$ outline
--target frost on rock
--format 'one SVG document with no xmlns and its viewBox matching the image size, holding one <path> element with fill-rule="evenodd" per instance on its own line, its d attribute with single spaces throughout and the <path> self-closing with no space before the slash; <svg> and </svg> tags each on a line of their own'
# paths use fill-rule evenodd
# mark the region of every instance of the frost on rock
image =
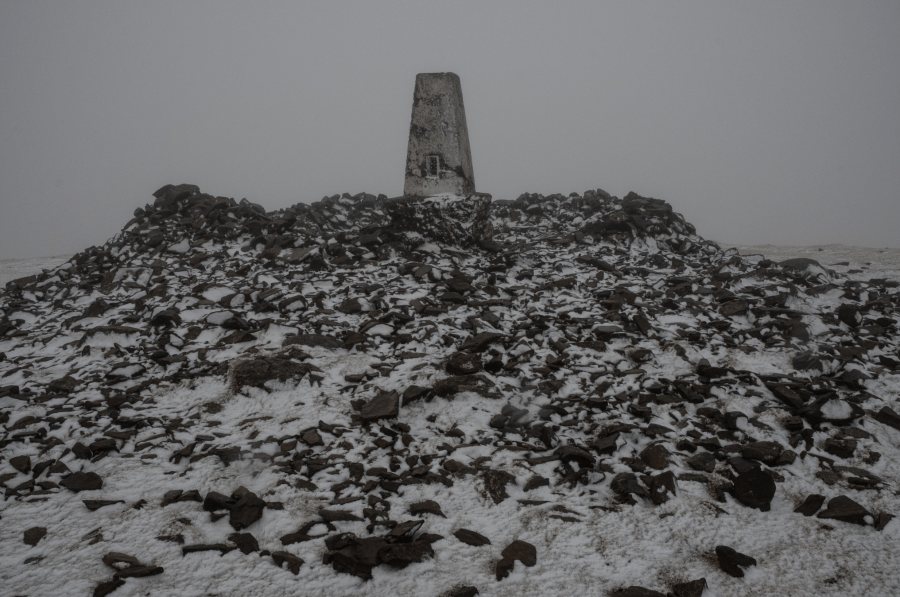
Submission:
<svg viewBox="0 0 900 597">
<path fill-rule="evenodd" d="M 900 566 L 897 483 L 900 478 L 898 281 L 890 277 L 849 277 L 813 259 L 775 261 L 708 242 L 665 201 L 630 194 L 621 200 L 602 191 L 496 200 L 479 195 L 422 199 L 346 194 L 271 212 L 254 203 L 204 194 L 194 185 L 166 185 L 116 236 L 56 267 L 7 283 L 0 299 L 0 481 L 3 485 L 0 574 L 9 594 L 475 595 L 663 594 L 770 595 L 895 594 Z"/>
</svg>

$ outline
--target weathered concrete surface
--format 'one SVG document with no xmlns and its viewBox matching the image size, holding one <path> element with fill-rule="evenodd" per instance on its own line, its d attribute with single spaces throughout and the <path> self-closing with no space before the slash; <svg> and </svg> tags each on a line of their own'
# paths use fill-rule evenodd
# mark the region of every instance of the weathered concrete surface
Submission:
<svg viewBox="0 0 900 597">
<path fill-rule="evenodd" d="M 429 197 L 405 196 L 387 200 L 384 205 L 396 228 L 421 234 L 425 237 L 449 244 L 461 246 L 489 243 L 493 241 L 493 228 L 490 216 L 491 195 L 481 193 L 462 197 L 448 196 Z"/>
<path fill-rule="evenodd" d="M 424 73 L 416 76 L 405 177 L 404 195 L 426 197 L 440 194 L 467 195 L 475 192 L 475 186 L 463 99 L 459 77 L 453 73 Z"/>
</svg>

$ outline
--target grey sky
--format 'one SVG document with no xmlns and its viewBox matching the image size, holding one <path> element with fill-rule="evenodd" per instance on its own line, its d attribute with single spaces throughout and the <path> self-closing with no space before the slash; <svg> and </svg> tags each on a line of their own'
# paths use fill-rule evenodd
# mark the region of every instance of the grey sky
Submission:
<svg viewBox="0 0 900 597">
<path fill-rule="evenodd" d="M 900 245 L 900 2 L 752 1 L 748 2 L 425 2 L 45 2 L 0 2 L 0 259 L 70 253 L 107 240 L 165 183 L 189 182 L 214 195 L 246 197 L 271 209 L 342 192 L 401 193 L 415 73 L 455 71 L 462 79 L 477 189 L 500 198 L 514 198 L 523 192 L 579 192 L 598 187 L 620 196 L 631 190 L 670 201 L 707 238 L 734 243 Z"/>
</svg>

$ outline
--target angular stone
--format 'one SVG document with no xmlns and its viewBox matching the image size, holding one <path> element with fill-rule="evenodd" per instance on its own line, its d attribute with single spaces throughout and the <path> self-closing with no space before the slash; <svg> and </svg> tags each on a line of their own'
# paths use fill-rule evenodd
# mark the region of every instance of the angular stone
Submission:
<svg viewBox="0 0 900 597">
<path fill-rule="evenodd" d="M 411 504 L 409 510 L 410 514 L 414 516 L 419 516 L 426 513 L 440 516 L 446 518 L 446 517 L 442 511 L 440 505 L 436 502 L 432 500 L 426 500 Z"/>
<path fill-rule="evenodd" d="M 736 499 L 748 507 L 757 508 L 764 512 L 769 510 L 771 501 L 775 494 L 776 488 L 775 482 L 769 474 L 758 469 L 752 469 L 737 476 L 734 480 L 734 486 L 733 493 Z"/>
<path fill-rule="evenodd" d="M 110 552 L 102 557 L 103 563 L 117 570 L 123 569 L 127 567 L 140 565 L 139 560 L 133 556 L 119 552 Z"/>
<path fill-rule="evenodd" d="M 519 540 L 515 540 L 505 548 L 501 553 L 502 558 L 498 563 L 496 567 L 496 577 L 498 581 L 506 578 L 513 569 L 515 561 L 519 561 L 527 567 L 532 567 L 536 565 L 537 559 L 537 555 L 535 546 L 527 542 Z"/>
<path fill-rule="evenodd" d="M 672 594 L 676 597 L 701 597 L 707 585 L 706 579 L 704 578 L 693 580 L 672 585 Z"/>
<path fill-rule="evenodd" d="M 320 517 L 327 522 L 354 521 L 362 521 L 363 519 L 356 515 L 350 512 L 341 510 L 320 509 L 318 513 Z"/>
<path fill-rule="evenodd" d="M 626 588 L 620 589 L 610 593 L 610 597 L 667 597 L 664 593 L 638 586 L 631 586 Z"/>
<path fill-rule="evenodd" d="M 453 533 L 456 538 L 468 545 L 475 546 L 490 545 L 491 541 L 486 537 L 474 531 L 466 529 L 459 529 Z"/>
<path fill-rule="evenodd" d="M 235 547 L 222 543 L 218 543 L 216 544 L 195 544 L 182 546 L 182 552 L 183 556 L 192 553 L 208 551 L 219 551 L 221 556 L 236 549 Z"/>
<path fill-rule="evenodd" d="M 515 477 L 504 471 L 491 469 L 483 472 L 482 477 L 485 489 L 488 494 L 494 503 L 498 504 L 509 497 L 505 489 L 507 484 L 511 483 L 515 483 Z"/>
<path fill-rule="evenodd" d="M 214 512 L 218 510 L 231 510 L 237 502 L 237 499 L 214 491 L 208 493 L 203 502 L 203 509 L 210 512 Z"/>
<path fill-rule="evenodd" d="M 829 501 L 826 509 L 817 514 L 817 518 L 824 519 L 831 519 L 865 526 L 870 524 L 874 521 L 874 517 L 867 509 L 848 497 L 844 496 L 837 496 Z"/>
<path fill-rule="evenodd" d="M 746 300 L 740 299 L 735 299 L 722 304 L 719 310 L 720 314 L 727 317 L 732 317 L 746 314 L 749 310 L 749 304 Z"/>
<path fill-rule="evenodd" d="M 742 455 L 745 459 L 761 461 L 767 464 L 774 464 L 783 451 L 783 447 L 779 443 L 772 441 L 759 441 L 757 442 L 752 442 L 743 446 L 742 451 Z"/>
<path fill-rule="evenodd" d="M 857 442 L 851 439 L 841 440 L 837 440 L 833 438 L 827 438 L 823 444 L 823 449 L 828 453 L 843 459 L 848 459 L 852 457 L 857 447 Z"/>
<path fill-rule="evenodd" d="M 481 358 L 476 354 L 464 353 L 460 352 L 453 355 L 447 363 L 446 368 L 447 372 L 454 376 L 463 375 L 471 375 L 479 372 L 483 369 Z"/>
<path fill-rule="evenodd" d="M 716 554 L 720 568 L 729 575 L 740 578 L 744 576 L 743 568 L 756 565 L 757 561 L 751 557 L 740 553 L 730 547 L 720 545 L 715 548 Z"/>
<path fill-rule="evenodd" d="M 528 480 L 523 488 L 524 491 L 530 491 L 539 487 L 551 485 L 549 479 L 539 475 L 534 475 Z"/>
<path fill-rule="evenodd" d="M 295 555 L 285 551 L 276 551 L 271 554 L 274 564 L 280 568 L 282 568 L 284 564 L 287 564 L 287 568 L 294 576 L 299 574 L 300 567 L 305 561 Z"/>
<path fill-rule="evenodd" d="M 229 512 L 229 524 L 237 531 L 247 528 L 262 517 L 265 502 L 254 493 L 241 487 L 231 495 L 236 502 Z"/>
<path fill-rule="evenodd" d="M 639 458 L 648 466 L 656 470 L 664 470 L 669 464 L 668 460 L 669 452 L 662 444 L 656 444 L 648 447 L 641 451 Z"/>
<path fill-rule="evenodd" d="M 28 473 L 31 469 L 31 460 L 29 456 L 15 456 L 17 457 L 10 458 L 8 462 L 13 468 L 22 473 Z"/>
<path fill-rule="evenodd" d="M 486 398 L 499 398 L 499 394 L 495 391 L 496 385 L 494 382 L 480 374 L 455 376 L 442 379 L 435 384 L 433 388 L 434 393 L 441 397 L 447 397 L 462 392 L 474 392 Z"/>
<path fill-rule="evenodd" d="M 93 594 L 92 592 L 93 597 L 105 597 L 113 592 L 120 587 L 125 584 L 125 580 L 118 578 L 113 578 L 113 579 L 99 583 L 94 589 Z"/>
<path fill-rule="evenodd" d="M 418 563 L 423 561 L 427 557 L 433 557 L 434 551 L 430 542 L 422 540 L 418 540 L 411 543 L 403 543 L 388 545 L 378 550 L 378 557 L 381 562 L 397 568 L 404 568 L 411 563 Z"/>
<path fill-rule="evenodd" d="M 480 593 L 476 587 L 467 585 L 454 588 L 448 594 L 447 592 L 447 597 L 473 597 Z"/>
<path fill-rule="evenodd" d="M 800 513 L 808 517 L 817 513 L 824 503 L 825 499 L 825 496 L 814 494 L 808 495 L 803 504 L 795 508 L 794 512 Z"/>
<path fill-rule="evenodd" d="M 299 346 L 319 347 L 333 350 L 343 348 L 344 344 L 336 338 L 320 334 L 297 334 L 299 335 L 289 336 L 282 342 L 282 346 L 301 345 Z"/>
<path fill-rule="evenodd" d="M 44 527 L 33 527 L 24 531 L 23 542 L 30 546 L 36 546 L 41 539 L 47 534 L 47 529 Z"/>
<path fill-rule="evenodd" d="M 102 488 L 103 483 L 102 479 L 97 473 L 91 472 L 75 472 L 70 475 L 60 482 L 60 485 L 76 493 L 82 491 L 97 490 Z"/>
<path fill-rule="evenodd" d="M 582 468 L 593 468 L 595 460 L 589 453 L 576 446 L 569 445 L 560 446 L 554 451 L 554 455 L 558 457 L 564 462 L 576 462 Z"/>
<path fill-rule="evenodd" d="M 617 441 L 620 435 L 619 433 L 614 433 L 605 437 L 598 438 L 591 444 L 591 448 L 595 450 L 600 455 L 610 455 L 614 454 L 617 448 Z"/>
<path fill-rule="evenodd" d="M 52 381 L 48 384 L 48 390 L 55 392 L 59 392 L 68 393 L 74 390 L 80 382 L 80 381 L 69 375 Z"/>
<path fill-rule="evenodd" d="M 164 568 L 153 565 L 140 565 L 140 564 L 121 569 L 114 574 L 114 578 L 141 578 L 158 575 L 164 573 Z"/>
<path fill-rule="evenodd" d="M 502 334 L 493 332 L 481 332 L 466 340 L 460 347 L 460 351 L 469 352 L 484 352 L 492 344 L 500 341 L 506 337 Z"/>
<path fill-rule="evenodd" d="M 399 395 L 396 390 L 395 391 L 385 392 L 377 396 L 364 405 L 360 411 L 360 415 L 364 421 L 370 422 L 382 419 L 395 418 L 399 415 Z"/>
<path fill-rule="evenodd" d="M 878 412 L 873 415 L 873 417 L 876 421 L 900 431 L 900 414 L 896 413 L 893 409 L 887 406 L 883 406 Z"/>
<path fill-rule="evenodd" d="M 838 319 L 850 327 L 855 328 L 859 326 L 862 320 L 862 318 L 859 313 L 859 309 L 855 305 L 847 304 L 841 304 L 837 310 L 837 315 Z"/>
<path fill-rule="evenodd" d="M 237 390 L 245 386 L 249 386 L 264 389 L 266 382 L 273 381 L 285 382 L 292 378 L 299 377 L 310 371 L 310 365 L 296 362 L 287 359 L 258 357 L 238 363 L 233 370 L 233 387 Z"/>
<path fill-rule="evenodd" d="M 650 477 L 649 485 L 650 497 L 655 505 L 660 505 L 667 502 L 671 496 L 676 496 L 676 479 L 674 473 L 670 471 L 667 471 Z"/>
<path fill-rule="evenodd" d="M 686 464 L 695 470 L 711 473 L 715 470 L 716 462 L 715 457 L 709 452 L 700 452 L 686 460 Z"/>
<path fill-rule="evenodd" d="M 250 553 L 259 551 L 259 545 L 255 537 L 249 533 L 233 533 L 228 536 L 228 540 L 236 545 L 240 551 L 246 555 L 249 555 Z"/>
</svg>

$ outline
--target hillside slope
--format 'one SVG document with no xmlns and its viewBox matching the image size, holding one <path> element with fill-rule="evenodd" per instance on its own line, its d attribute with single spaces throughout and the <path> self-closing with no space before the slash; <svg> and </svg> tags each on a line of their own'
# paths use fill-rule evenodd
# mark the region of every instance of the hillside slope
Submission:
<svg viewBox="0 0 900 597">
<path fill-rule="evenodd" d="M 272 213 L 252 203 L 205 195 L 192 185 L 166 186 L 109 243 L 80 253 L 53 271 L 10 282 L 0 297 L 0 476 L 5 488 L 0 535 L 0 593 L 12 595 L 474 595 L 602 594 L 634 586 L 677 595 L 699 595 L 705 577 L 708 595 L 887 595 L 900 591 L 900 496 L 900 431 L 897 279 L 849 279 L 808 258 L 775 262 L 705 242 L 665 201 L 593 191 L 569 197 L 528 195 L 490 205 L 492 241 L 469 247 L 448 244 L 430 230 L 397 227 L 382 195 L 338 196 Z"/>
</svg>

